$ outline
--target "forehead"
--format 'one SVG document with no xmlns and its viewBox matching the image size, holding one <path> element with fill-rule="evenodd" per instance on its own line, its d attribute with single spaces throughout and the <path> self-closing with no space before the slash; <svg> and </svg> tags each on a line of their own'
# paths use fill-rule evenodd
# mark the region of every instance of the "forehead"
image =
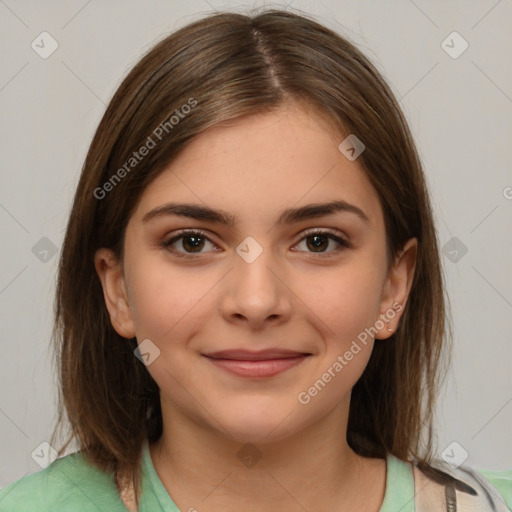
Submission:
<svg viewBox="0 0 512 512">
<path fill-rule="evenodd" d="M 237 119 L 208 129 L 196 137 L 144 191 L 134 216 L 140 221 L 148 211 L 171 201 L 201 204 L 235 214 L 240 222 L 258 219 L 274 222 L 277 214 L 285 208 L 306 204 L 342 200 L 355 204 L 364 211 L 374 226 L 382 225 L 382 213 L 377 193 L 371 184 L 359 162 L 348 160 L 337 148 L 345 136 L 319 116 L 295 104 L 286 106 L 274 111 Z"/>
</svg>

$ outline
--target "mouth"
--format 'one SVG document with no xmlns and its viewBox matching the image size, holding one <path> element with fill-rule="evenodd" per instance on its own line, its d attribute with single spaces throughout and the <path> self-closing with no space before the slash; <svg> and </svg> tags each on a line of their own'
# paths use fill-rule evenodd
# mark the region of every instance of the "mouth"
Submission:
<svg viewBox="0 0 512 512">
<path fill-rule="evenodd" d="M 243 377 L 252 377 L 267 378 L 279 374 L 296 366 L 313 354 L 281 349 L 270 349 L 259 351 L 235 350 L 226 350 L 202 355 L 210 360 L 215 366 L 234 374 Z"/>
</svg>

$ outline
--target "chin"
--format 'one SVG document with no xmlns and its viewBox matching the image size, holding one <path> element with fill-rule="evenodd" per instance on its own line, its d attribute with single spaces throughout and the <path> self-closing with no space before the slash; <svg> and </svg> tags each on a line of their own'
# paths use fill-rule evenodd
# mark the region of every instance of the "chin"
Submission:
<svg viewBox="0 0 512 512">
<path fill-rule="evenodd" d="M 274 424 L 242 425 L 239 424 L 228 427 L 229 432 L 231 435 L 230 440 L 243 444 L 249 444 L 262 445 L 268 443 L 278 442 L 284 440 L 289 437 L 294 433 L 287 428 L 286 429 L 276 428 L 278 422 Z"/>
<path fill-rule="evenodd" d="M 229 434 L 231 440 L 241 443 L 246 443 L 261 444 L 274 442 L 286 439 L 298 431 L 300 427 L 297 423 L 297 417 L 292 406 L 287 407 L 274 405 L 273 407 L 249 407 L 248 403 L 245 409 L 241 406 L 231 408 L 223 414 L 213 414 L 218 419 L 222 425 Z"/>
</svg>

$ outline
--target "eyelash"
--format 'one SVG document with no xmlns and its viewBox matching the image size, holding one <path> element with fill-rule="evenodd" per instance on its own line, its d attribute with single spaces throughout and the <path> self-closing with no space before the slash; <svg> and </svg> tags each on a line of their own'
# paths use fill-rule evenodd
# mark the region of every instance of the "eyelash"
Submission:
<svg viewBox="0 0 512 512">
<path fill-rule="evenodd" d="M 328 230 L 317 228 L 313 228 L 304 232 L 304 236 L 298 241 L 296 245 L 304 240 L 309 236 L 316 235 L 324 235 L 340 244 L 340 247 L 326 253 L 318 253 L 310 252 L 313 258 L 319 257 L 330 257 L 334 253 L 350 248 L 351 248 L 351 244 L 346 240 L 333 232 Z M 183 229 L 170 239 L 162 243 L 162 246 L 167 249 L 177 241 L 187 236 L 198 236 L 207 240 L 212 243 L 206 233 L 198 229 Z M 205 253 L 183 253 L 171 248 L 171 251 L 179 257 L 191 259 L 196 259 Z"/>
</svg>

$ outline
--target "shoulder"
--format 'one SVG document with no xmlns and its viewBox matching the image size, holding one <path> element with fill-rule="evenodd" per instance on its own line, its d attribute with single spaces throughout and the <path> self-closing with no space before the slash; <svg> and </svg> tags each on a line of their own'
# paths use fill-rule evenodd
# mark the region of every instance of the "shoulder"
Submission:
<svg viewBox="0 0 512 512">
<path fill-rule="evenodd" d="M 478 471 L 500 494 L 510 510 L 512 510 L 512 467 L 511 469 L 502 471 L 488 471 L 482 470 Z"/>
<path fill-rule="evenodd" d="M 457 509 L 463 510 L 477 510 L 501 511 L 506 512 L 512 510 L 512 470 L 500 471 L 481 471 L 465 465 L 455 468 L 440 460 L 435 460 L 432 465 L 433 470 L 424 474 L 418 467 L 414 468 L 415 478 L 417 486 L 417 500 L 420 510 L 428 510 L 428 506 L 434 503 L 440 503 L 446 499 L 457 503 Z"/>
<path fill-rule="evenodd" d="M 0 512 L 71 512 L 79 510 L 85 512 L 103 510 L 127 512 L 120 499 L 114 479 L 86 461 L 81 453 L 74 453 L 56 460 L 44 470 L 28 475 L 10 484 L 0 491 Z"/>
</svg>

